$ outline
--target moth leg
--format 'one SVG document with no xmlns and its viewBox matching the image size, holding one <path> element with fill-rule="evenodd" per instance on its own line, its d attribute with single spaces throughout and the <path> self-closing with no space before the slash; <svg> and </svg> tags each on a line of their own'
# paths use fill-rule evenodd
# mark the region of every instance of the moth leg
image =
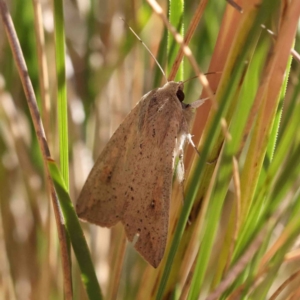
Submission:
<svg viewBox="0 0 300 300">
<path fill-rule="evenodd" d="M 179 159 L 177 167 L 177 176 L 181 187 L 182 195 L 182 206 L 184 203 L 185 198 L 184 187 L 185 178 L 184 175 L 185 175 L 184 170 L 185 172 L 184 166 L 183 153 L 183 149 L 181 148 L 180 147 L 178 157 Z M 191 225 L 191 220 L 189 216 L 187 223 L 188 223 L 188 225 Z"/>
<path fill-rule="evenodd" d="M 177 167 L 177 176 L 181 187 L 182 195 L 182 205 L 183 203 L 185 198 L 184 189 L 184 183 L 185 179 L 184 174 L 184 167 L 183 154 L 183 150 L 181 149 L 180 148 L 178 157 L 179 159 Z"/>
<path fill-rule="evenodd" d="M 189 142 L 195 150 L 200 157 L 200 153 L 194 143 L 192 139 L 192 135 L 191 134 L 187 134 L 187 138 Z M 205 163 L 210 164 L 214 164 L 217 160 L 219 158 L 217 158 L 212 161 L 208 161 Z"/>
<path fill-rule="evenodd" d="M 178 173 L 178 177 L 180 181 L 180 183 L 182 194 L 182 206 L 184 203 L 185 198 L 184 189 L 184 184 L 185 180 L 184 173 L 184 168 L 183 153 L 183 149 L 181 149 L 179 153 L 179 158 L 178 167 L 177 167 L 179 171 Z M 188 225 L 191 225 L 191 220 L 189 215 L 188 222 L 187 220 Z M 182 177 L 179 177 L 180 176 Z"/>
<path fill-rule="evenodd" d="M 200 157 L 200 153 L 197 148 L 192 139 L 192 136 L 189 132 L 187 135 L 187 138 L 189 142 L 195 150 Z"/>
</svg>

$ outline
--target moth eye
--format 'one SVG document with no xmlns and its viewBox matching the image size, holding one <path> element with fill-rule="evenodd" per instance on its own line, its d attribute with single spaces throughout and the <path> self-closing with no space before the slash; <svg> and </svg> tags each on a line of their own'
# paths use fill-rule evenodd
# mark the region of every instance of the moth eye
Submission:
<svg viewBox="0 0 300 300">
<path fill-rule="evenodd" d="M 182 102 L 184 100 L 185 96 L 183 91 L 179 89 L 176 94 L 176 95 L 180 102 Z"/>
</svg>

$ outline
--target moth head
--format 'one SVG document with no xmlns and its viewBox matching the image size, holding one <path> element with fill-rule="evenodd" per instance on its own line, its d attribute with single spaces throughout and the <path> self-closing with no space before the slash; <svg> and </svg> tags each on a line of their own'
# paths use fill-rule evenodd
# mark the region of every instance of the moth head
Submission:
<svg viewBox="0 0 300 300">
<path fill-rule="evenodd" d="M 166 83 L 161 89 L 165 90 L 169 92 L 174 95 L 175 94 L 177 98 L 181 103 L 184 101 L 185 95 L 183 91 L 184 87 L 184 85 L 182 81 L 177 82 L 173 81 L 170 81 Z"/>
<path fill-rule="evenodd" d="M 178 88 L 177 92 L 176 93 L 177 98 L 180 102 L 183 109 L 185 109 L 189 107 L 191 106 L 188 104 L 186 104 L 183 102 L 185 98 L 185 95 L 182 89 Z"/>
<path fill-rule="evenodd" d="M 184 90 L 178 89 L 176 93 L 176 95 L 179 101 L 182 102 L 184 101 L 185 95 L 183 91 Z"/>
</svg>

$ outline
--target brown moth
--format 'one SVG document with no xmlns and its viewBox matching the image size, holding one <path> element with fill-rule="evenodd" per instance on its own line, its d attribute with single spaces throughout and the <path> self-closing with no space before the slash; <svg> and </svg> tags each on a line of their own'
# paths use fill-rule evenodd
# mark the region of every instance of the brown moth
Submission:
<svg viewBox="0 0 300 300">
<path fill-rule="evenodd" d="M 123 225 L 129 241 L 133 241 L 134 237 L 138 237 L 134 246 L 144 259 L 150 263 L 155 269 L 163 258 L 167 240 L 169 217 L 169 209 L 175 158 L 178 154 L 182 163 L 182 156 L 184 143 L 187 138 L 194 146 L 189 133 L 189 126 L 195 109 L 202 104 L 204 100 L 199 100 L 191 104 L 184 104 L 183 82 L 170 82 L 166 83 L 163 87 L 151 91 L 144 96 L 127 116 L 115 132 L 100 155 L 90 173 L 79 196 L 76 208 L 78 216 L 83 220 L 105 227 L 111 227 L 120 221 Z"/>
</svg>

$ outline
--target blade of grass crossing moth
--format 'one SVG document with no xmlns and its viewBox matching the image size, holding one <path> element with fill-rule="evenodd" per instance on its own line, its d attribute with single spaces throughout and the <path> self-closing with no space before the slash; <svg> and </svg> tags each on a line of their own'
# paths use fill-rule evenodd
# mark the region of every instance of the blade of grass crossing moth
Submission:
<svg viewBox="0 0 300 300">
<path fill-rule="evenodd" d="M 69 159 L 68 155 L 69 151 L 68 144 L 68 121 L 67 102 L 66 79 L 65 54 L 65 37 L 64 24 L 63 1 L 61 0 L 54 0 L 54 12 L 55 34 L 55 44 L 56 66 L 58 91 L 58 122 L 59 132 L 60 164 L 62 172 L 63 177 L 68 190 L 69 188 Z"/>
<path fill-rule="evenodd" d="M 90 300 L 91 299 L 102 299 L 102 294 L 98 282 L 91 257 L 89 251 L 83 232 L 69 195 L 68 190 L 66 186 L 63 178 L 57 166 L 54 161 L 49 161 L 48 164 L 50 173 L 53 180 L 58 197 L 63 213 L 67 230 L 72 244 L 73 249 L 81 271 L 81 277 L 87 293 Z"/>
<path fill-rule="evenodd" d="M 180 47 L 176 42 L 172 34 L 165 28 L 162 42 L 159 53 L 161 57 L 165 52 L 164 48 L 167 47 L 167 68 L 169 73 L 171 69 L 176 58 L 176 54 L 179 52 Z M 184 0 L 169 0 L 169 21 L 177 30 L 183 37 L 184 33 L 184 26 L 183 22 L 184 8 Z M 175 78 L 169 78 L 169 80 L 182 81 L 184 78 L 184 73 L 183 60 L 180 65 L 179 69 Z M 172 253 L 172 245 L 170 251 Z"/>
<path fill-rule="evenodd" d="M 222 115 L 226 112 L 227 107 L 227 103 L 226 99 L 230 99 L 229 94 L 230 90 L 230 86 L 228 85 L 216 114 L 209 130 L 209 139 L 207 139 L 204 145 L 203 149 L 195 167 L 190 186 L 193 187 L 188 189 L 182 211 L 180 215 L 178 223 L 172 242 L 172 244 L 161 281 L 159 286 L 157 295 L 157 299 L 161 299 L 171 270 L 172 264 L 174 258 L 181 238 L 188 219 L 189 214 L 196 196 L 197 187 L 198 187 L 208 155 L 217 137 L 220 133 L 220 126 L 219 126 Z M 237 81 L 233 81 L 231 86 L 232 88 L 237 85 Z M 237 74 L 242 72 L 236 69 Z M 237 76 L 235 72 L 233 77 Z"/>
<path fill-rule="evenodd" d="M 210 184 L 209 182 L 212 175 L 212 170 L 214 169 L 215 163 L 211 164 L 206 164 L 203 173 L 203 179 L 197 189 L 196 201 L 193 203 L 194 211 L 198 211 L 199 205 L 201 201 L 201 214 L 198 216 L 196 221 L 190 219 L 191 223 L 185 227 L 185 230 L 180 242 L 176 255 L 173 262 L 172 273 L 178 274 L 180 269 L 180 285 L 182 285 L 189 271 L 188 264 L 192 263 L 193 258 L 187 252 L 195 246 L 192 246 L 198 243 L 197 239 L 193 242 L 190 243 L 191 235 L 195 236 L 195 232 L 201 230 L 202 218 L 201 216 L 205 216 L 206 206 L 207 208 L 208 197 L 206 197 L 205 192 Z M 205 40 L 209 40 L 203 29 L 199 31 L 197 31 L 198 35 L 194 36 L 192 40 L 201 41 L 199 48 L 195 53 L 198 57 L 197 61 L 203 64 L 207 64 L 207 57 L 210 51 L 208 46 L 209 42 L 206 43 Z M 214 150 L 210 151 L 210 157 L 213 159 L 208 158 L 209 161 L 215 161 L 215 157 L 217 157 L 219 150 L 222 144 L 223 134 L 221 134 L 219 138 L 220 142 L 214 142 Z M 175 285 L 179 277 L 171 276 L 166 289 L 165 293 L 168 293 L 173 290 Z M 190 185 L 190 176 L 186 176 L 185 186 L 185 190 L 188 190 Z M 213 10 L 213 15 L 217 12 L 211 6 L 210 10 Z M 185 64 L 186 70 L 191 65 Z M 188 156 L 195 153 L 186 152 Z M 206 49 L 206 55 L 203 55 L 203 50 Z M 189 88 L 187 85 L 186 88 L 187 93 L 189 92 Z M 202 2 L 198 4 L 200 6 L 207 1 Z M 182 260 L 183 255 L 185 255 L 185 259 Z M 193 72 L 188 76 L 193 76 Z M 205 14 L 207 13 L 207 9 L 205 9 Z M 188 173 L 192 174 L 193 170 Z M 189 81 L 190 85 L 193 81 Z M 187 6 L 187 9 L 192 8 Z M 210 127 L 208 124 L 207 129 Z M 196 217 L 195 213 L 192 214 Z M 200 53 L 202 53 L 202 58 L 200 54 Z M 216 70 L 214 67 L 212 70 Z M 191 167 L 193 169 L 195 165 Z M 187 244 L 189 245 L 187 249 Z M 212 75 L 213 78 L 215 75 Z"/>
<path fill-rule="evenodd" d="M 173 260 L 181 237 L 185 226 L 194 201 L 196 196 L 197 190 L 206 161 L 208 155 L 220 132 L 220 121 L 223 114 L 225 114 L 228 107 L 227 102 L 232 100 L 232 92 L 236 87 L 240 76 L 244 67 L 244 62 L 247 53 L 244 51 L 238 58 L 234 69 L 230 71 L 232 75 L 230 83 L 223 84 L 223 92 L 218 96 L 222 99 L 219 101 L 220 105 L 212 122 L 207 135 L 209 138 L 206 139 L 201 155 L 195 167 L 190 186 L 193 187 L 188 190 L 186 194 L 186 198 L 184 204 L 173 239 L 171 249 L 167 260 L 165 269 L 159 286 L 157 295 L 158 299 L 161 299 L 170 273 Z M 251 44 L 255 38 L 255 33 L 254 29 L 248 35 L 246 44 Z M 262 22 L 258 18 L 255 30 L 257 30 Z"/>
<path fill-rule="evenodd" d="M 184 11 L 184 1 L 182 0 L 170 0 L 169 3 L 169 22 L 176 28 L 177 32 L 181 34 L 181 36 L 184 36 L 184 25 L 183 21 Z M 176 56 L 180 48 L 180 47 L 176 42 L 173 37 L 171 33 L 168 32 L 168 47 L 167 51 L 168 55 L 168 73 L 169 73 L 176 58 Z M 184 77 L 183 71 L 184 73 L 183 61 L 182 61 L 176 76 L 174 80 L 177 81 L 182 81 Z"/>
</svg>

